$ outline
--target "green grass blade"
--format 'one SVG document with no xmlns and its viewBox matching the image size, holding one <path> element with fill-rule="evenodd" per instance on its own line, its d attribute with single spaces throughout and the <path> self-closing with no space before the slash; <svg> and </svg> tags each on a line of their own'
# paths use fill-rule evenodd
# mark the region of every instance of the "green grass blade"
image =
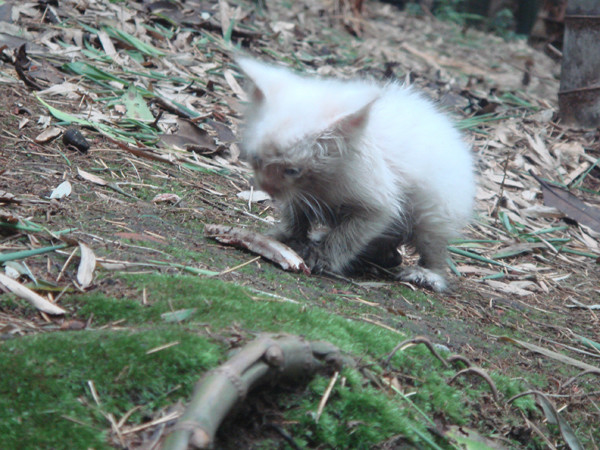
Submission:
<svg viewBox="0 0 600 450">
<path fill-rule="evenodd" d="M 64 243 L 54 246 L 45 247 L 34 249 L 28 250 L 9 253 L 0 253 L 0 263 L 13 260 L 24 259 L 28 257 L 51 252 L 68 247 L 70 244 Z"/>
<path fill-rule="evenodd" d="M 103 27 L 109 36 L 124 42 L 134 47 L 139 51 L 144 54 L 148 56 L 165 56 L 166 54 L 162 51 L 149 44 L 146 43 L 124 31 L 111 27 Z"/>
<path fill-rule="evenodd" d="M 194 268 L 196 267 L 186 266 L 181 264 L 168 262 L 156 260 L 148 260 L 149 263 L 158 265 L 162 266 L 166 266 L 181 269 L 187 272 L 197 275 L 215 276 L 221 273 L 204 269 Z"/>
<path fill-rule="evenodd" d="M 456 248 L 456 247 L 449 246 L 448 249 L 450 252 L 486 263 L 503 267 L 518 272 L 524 272 L 520 269 L 518 269 L 502 262 L 493 260 L 471 252 Z"/>
<path fill-rule="evenodd" d="M 97 81 L 115 81 L 121 83 L 125 85 L 128 84 L 127 80 L 122 79 L 114 75 L 93 66 L 88 63 L 83 62 L 79 61 L 74 62 L 66 63 L 62 66 L 63 69 L 68 70 L 76 74 L 84 76 L 92 80 Z"/>
</svg>

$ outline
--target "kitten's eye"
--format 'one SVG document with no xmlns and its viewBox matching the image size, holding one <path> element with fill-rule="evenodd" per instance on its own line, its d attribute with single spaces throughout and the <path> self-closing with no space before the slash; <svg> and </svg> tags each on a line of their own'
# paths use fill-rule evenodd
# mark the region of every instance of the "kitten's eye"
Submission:
<svg viewBox="0 0 600 450">
<path fill-rule="evenodd" d="M 301 169 L 292 167 L 289 167 L 284 169 L 284 174 L 287 176 L 296 177 L 300 175 L 301 171 Z"/>
</svg>

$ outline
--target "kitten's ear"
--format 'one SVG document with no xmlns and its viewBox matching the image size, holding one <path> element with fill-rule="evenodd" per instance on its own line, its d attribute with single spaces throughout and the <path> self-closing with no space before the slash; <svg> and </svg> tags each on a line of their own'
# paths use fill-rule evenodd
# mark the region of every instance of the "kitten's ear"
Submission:
<svg viewBox="0 0 600 450">
<path fill-rule="evenodd" d="M 357 109 L 347 112 L 339 117 L 335 118 L 331 128 L 343 137 L 348 138 L 353 136 L 360 132 L 365 127 L 367 123 L 372 106 L 379 98 L 379 94 L 369 98 L 366 103 L 361 106 Z"/>
<path fill-rule="evenodd" d="M 268 101 L 281 97 L 286 90 L 294 87 L 301 78 L 297 75 L 287 68 L 281 66 L 273 65 L 245 56 L 237 56 L 235 60 L 240 68 L 252 83 L 252 87 L 246 91 L 249 96 L 249 100 L 255 105 L 260 105 Z"/>
<path fill-rule="evenodd" d="M 262 104 L 265 100 L 265 92 L 261 89 L 260 85 L 262 78 L 262 74 L 265 70 L 265 65 L 260 62 L 244 56 L 239 56 L 234 59 L 237 64 L 247 77 L 251 83 L 246 89 L 249 101 L 255 104 Z"/>
</svg>

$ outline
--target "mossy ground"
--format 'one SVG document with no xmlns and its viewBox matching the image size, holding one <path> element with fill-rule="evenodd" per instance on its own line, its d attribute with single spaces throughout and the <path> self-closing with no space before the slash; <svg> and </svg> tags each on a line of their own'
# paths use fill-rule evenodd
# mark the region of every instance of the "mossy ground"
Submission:
<svg viewBox="0 0 600 450">
<path fill-rule="evenodd" d="M 86 155 L 66 149 L 59 139 L 46 143 L 34 142 L 48 113 L 21 82 L 0 85 L 0 190 L 16 195 L 20 203 L 2 204 L 0 211 L 26 218 L 53 232 L 75 227 L 69 238 L 89 245 L 99 259 L 128 263 L 137 274 L 115 272 L 97 265 L 94 282 L 85 292 L 76 292 L 77 253 L 68 265 L 70 251 L 23 259 L 39 284 L 25 276 L 19 280 L 43 295 L 50 294 L 68 311 L 64 318 L 45 318 L 33 307 L 10 294 L 0 293 L 0 448 L 99 448 L 123 446 L 110 424 L 109 413 L 117 422 L 126 417 L 120 429 L 145 424 L 189 400 L 194 382 L 260 332 L 287 332 L 332 342 L 358 361 L 358 368 L 345 368 L 318 422 L 314 415 L 329 379 L 325 374 L 292 386 L 265 387 L 250 396 L 224 424 L 219 435 L 219 448 L 286 448 L 285 431 L 297 445 L 320 448 L 427 448 L 450 445 L 430 429 L 442 432 L 457 424 L 518 448 L 544 448 L 545 443 L 533 433 L 527 419 L 558 445 L 563 441 L 555 426 L 549 425 L 530 395 L 507 405 L 505 399 L 531 388 L 558 395 L 555 401 L 585 447 L 600 442 L 597 408 L 587 393 L 597 391 L 593 376 L 583 377 L 564 391 L 560 385 L 578 372 L 575 368 L 496 339 L 504 335 L 563 351 L 577 334 L 598 340 L 598 320 L 587 310 L 567 310 L 563 305 L 572 297 L 588 302 L 598 285 L 598 275 L 591 263 L 569 266 L 570 278 L 528 298 L 482 290 L 478 275 L 455 280 L 455 291 L 444 296 L 411 289 L 385 277 L 358 277 L 352 280 L 287 273 L 263 259 L 212 278 L 183 276 L 186 267 L 218 273 L 255 259 L 256 255 L 221 245 L 203 236 L 204 223 L 232 224 L 263 232 L 269 225 L 256 219 L 276 214 L 265 204 L 248 205 L 235 194 L 250 187 L 247 171 L 208 170 L 182 161 L 170 164 L 131 155 L 96 132 L 82 129 L 93 145 Z M 296 31 L 317 27 L 322 33 L 291 37 L 284 32 L 271 33 L 266 13 L 246 18 L 259 27 L 262 38 L 249 38 L 252 51 L 295 65 L 289 55 L 298 55 L 305 66 L 343 72 L 344 76 L 367 74 L 413 80 L 428 91 L 441 91 L 476 102 L 488 98 L 494 103 L 523 96 L 516 109 L 502 109 L 493 120 L 531 122 L 536 107 L 549 108 L 547 90 L 532 92 L 531 87 L 507 87 L 508 78 L 524 79 L 519 54 L 531 54 L 463 28 L 409 18 L 391 26 L 395 13 L 368 18 L 381 35 L 355 39 L 327 13 L 317 16 L 306 10 L 290 21 L 306 16 Z M 235 130 L 239 118 L 227 105 L 236 102 L 222 70 L 233 68 L 218 31 L 174 27 L 167 38 L 154 41 L 178 61 L 184 52 L 173 53 L 176 34 L 189 32 L 198 39 L 190 54 L 211 68 L 201 80 L 195 74 L 178 86 L 207 88 L 195 99 L 223 125 Z M 469 374 L 448 383 L 463 365 L 445 368 L 422 344 L 399 351 L 388 369 L 381 363 L 398 342 L 421 334 L 487 370 L 501 393 L 496 403 L 485 380 Z M 52 232 L 8 233 L 1 229 L 1 253 L 58 243 Z M 92 94 L 102 90 L 99 100 L 88 105 L 62 98 L 55 103 L 67 112 L 81 112 L 83 106 L 111 111 L 102 98 L 111 93 L 84 77 L 72 77 Z M 471 133 L 478 136 L 478 154 L 499 137 L 482 123 Z M 73 185 L 72 195 L 60 201 L 48 201 L 49 192 L 67 178 Z M 160 426 L 125 435 L 126 444 L 142 445 Z M 77 168 L 98 175 L 122 190 L 87 182 L 78 176 Z M 532 83 L 541 75 L 548 82 L 552 74 L 535 54 Z M 176 204 L 151 202 L 157 193 L 178 194 L 182 201 Z M 156 31 L 155 21 L 125 2 L 121 5 Z M 520 130 L 512 153 L 527 156 L 525 133 Z M 547 137 L 553 128 L 544 123 L 527 133 Z M 88 62 L 114 72 L 122 69 L 94 58 Z M 409 400 L 379 384 L 392 380 Z M 441 68 L 431 72 L 419 61 L 424 55 Z M 476 222 L 496 224 L 485 207 Z M 593 356 L 573 352 L 569 355 L 597 365 Z M 252 11 L 256 2 L 235 1 L 245 12 Z M 208 165 L 223 155 L 194 156 Z M 483 154 L 505 168 L 504 155 Z M 519 257 L 505 261 L 536 263 L 536 258 Z M 87 2 L 90 6 L 113 11 L 101 2 Z M 14 67 L 1 60 L 2 75 Z M 117 43 L 120 54 L 130 52 L 129 46 Z M 570 132 L 564 132 L 565 141 L 579 142 Z M 101 51 L 94 39 L 86 50 Z M 551 274 L 542 270 L 534 275 L 542 280 Z M 162 69 L 186 70 L 178 63 Z M 469 259 L 455 258 L 456 263 L 472 265 Z M 419 50 L 416 59 L 408 57 L 411 48 Z M 131 71 L 128 81 L 141 84 Z M 159 59 L 145 61 L 161 68 Z M 390 32 L 403 31 L 400 40 Z M 302 3 L 289 1 L 290 9 Z"/>
<path fill-rule="evenodd" d="M 371 324 L 342 317 L 318 306 L 273 301 L 231 283 L 189 276 L 151 275 L 117 275 L 119 283 L 129 286 L 129 294 L 118 299 L 101 293 L 67 296 L 62 304 L 74 312 L 74 318 L 91 323 L 87 330 L 48 332 L 5 342 L 0 348 L 0 430 L 5 448 L 101 448 L 107 445 L 108 413 L 118 420 L 137 406 L 127 425 L 139 424 L 162 408 L 189 397 L 194 383 L 208 370 L 226 359 L 229 346 L 239 339 L 246 340 L 261 332 L 285 332 L 304 336 L 310 340 L 327 340 L 351 355 L 360 356 L 362 366 L 368 366 L 373 373 L 383 375 L 381 361 L 404 336 Z M 313 417 L 329 379 L 320 376 L 300 390 L 276 400 L 299 445 L 327 445 L 337 448 L 368 448 L 399 434 L 407 442 L 426 447 L 428 441 L 448 445 L 427 431 L 428 422 L 400 396 L 384 392 L 368 383 L 357 369 L 343 370 L 344 386 L 337 385 L 318 424 Z M 394 370 L 399 370 L 410 379 L 406 386 L 416 394 L 410 400 L 425 414 L 455 424 L 467 424 L 471 415 L 468 405 L 489 394 L 485 385 L 450 386 L 445 382 L 454 371 L 446 369 L 424 348 L 416 347 L 397 354 L 392 361 Z M 508 395 L 519 390 L 519 382 L 498 378 L 500 389 Z M 532 403 L 524 401 L 522 406 L 530 414 L 533 410 Z M 98 394 L 98 404 L 92 395 L 90 382 Z M 176 344 L 156 352 L 148 351 L 169 344 Z M 146 304 L 142 304 L 142 292 L 146 293 Z"/>
</svg>

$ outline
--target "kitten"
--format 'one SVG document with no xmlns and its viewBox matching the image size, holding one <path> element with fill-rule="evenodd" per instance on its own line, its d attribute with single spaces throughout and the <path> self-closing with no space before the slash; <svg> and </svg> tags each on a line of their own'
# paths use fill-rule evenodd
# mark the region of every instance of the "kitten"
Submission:
<svg viewBox="0 0 600 450">
<path fill-rule="evenodd" d="M 280 204 L 281 221 L 274 234 L 276 238 L 298 251 L 313 270 L 349 273 L 365 260 L 390 268 L 402 262 L 397 249 L 402 243 L 414 246 L 420 255 L 419 265 L 401 270 L 397 278 L 441 292 L 447 289 L 445 275 L 447 242 L 467 224 L 472 215 L 475 187 L 470 150 L 449 120 L 433 104 L 411 88 L 395 83 L 381 84 L 370 81 L 344 81 L 299 75 L 285 68 L 242 57 L 236 61 L 252 83 L 248 92 L 249 101 L 242 141 L 243 155 L 252 165 L 258 185 Z M 321 240 L 310 239 L 310 232 L 318 225 L 325 225 L 329 228 Z"/>
</svg>

